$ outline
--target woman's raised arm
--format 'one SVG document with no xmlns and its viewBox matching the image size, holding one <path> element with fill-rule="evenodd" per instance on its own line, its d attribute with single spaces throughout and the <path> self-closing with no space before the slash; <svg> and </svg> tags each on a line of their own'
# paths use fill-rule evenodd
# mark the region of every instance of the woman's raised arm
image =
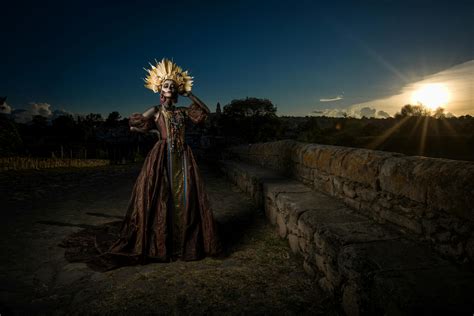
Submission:
<svg viewBox="0 0 474 316">
<path fill-rule="evenodd" d="M 198 124 L 205 120 L 210 113 L 210 111 L 208 107 L 198 98 L 190 92 L 187 92 L 182 95 L 189 97 L 193 102 L 188 108 L 187 110 L 187 114 L 193 123 Z"/>
<path fill-rule="evenodd" d="M 204 102 L 203 102 L 193 94 L 189 91 L 189 92 L 183 94 L 183 96 L 187 96 L 188 97 L 196 104 L 203 109 L 206 113 L 207 114 L 211 113 L 210 112 L 209 108 L 208 108 Z"/>
<path fill-rule="evenodd" d="M 142 114 L 144 117 L 148 118 L 152 117 L 158 112 L 159 108 L 158 106 L 154 106 L 152 107 L 151 107 Z"/>
<path fill-rule="evenodd" d="M 146 133 L 150 131 L 150 130 L 154 128 L 154 116 L 155 114 L 158 110 L 158 106 L 153 106 L 145 111 L 144 113 L 134 113 L 130 116 L 129 121 L 130 131 L 137 132 Z"/>
</svg>

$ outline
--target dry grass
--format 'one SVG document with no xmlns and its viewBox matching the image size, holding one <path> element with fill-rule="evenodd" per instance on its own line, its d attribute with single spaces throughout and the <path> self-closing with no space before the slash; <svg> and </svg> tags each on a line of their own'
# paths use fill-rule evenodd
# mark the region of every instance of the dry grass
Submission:
<svg viewBox="0 0 474 316">
<path fill-rule="evenodd" d="M 306 275 L 302 268 L 302 258 L 292 254 L 285 240 L 280 239 L 264 218 L 259 217 L 253 224 L 242 240 L 231 249 L 229 257 L 223 259 L 205 258 L 204 260 L 187 262 L 178 261 L 173 263 L 159 264 L 123 268 L 108 272 L 110 280 L 123 280 L 102 291 L 99 299 L 84 307 L 81 313 L 95 312 L 108 315 L 127 314 L 168 314 L 179 315 L 230 314 L 235 315 L 252 314 L 287 315 L 339 315 L 335 303 L 317 286 L 317 282 Z M 124 282 L 123 273 L 128 274 Z"/>
<path fill-rule="evenodd" d="M 67 167 L 85 167 L 103 166 L 111 164 L 109 160 L 93 159 L 72 159 L 50 158 L 41 158 L 19 157 L 0 157 L 0 171 L 12 170 L 35 169 L 37 170 L 42 169 L 50 168 Z"/>
</svg>

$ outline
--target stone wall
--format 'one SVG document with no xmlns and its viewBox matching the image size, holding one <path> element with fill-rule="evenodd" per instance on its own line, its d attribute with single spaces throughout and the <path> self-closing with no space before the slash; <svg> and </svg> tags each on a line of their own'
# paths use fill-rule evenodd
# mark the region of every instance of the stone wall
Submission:
<svg viewBox="0 0 474 316">
<path fill-rule="evenodd" d="M 309 186 L 338 198 L 351 208 L 382 223 L 388 222 L 396 225 L 401 232 L 419 239 L 431 242 L 435 249 L 444 255 L 460 262 L 474 263 L 474 162 L 414 156 L 406 156 L 402 154 L 354 148 L 304 143 L 288 140 L 273 142 L 261 143 L 231 147 L 226 152 L 229 157 L 268 168 L 300 181 Z"/>
</svg>

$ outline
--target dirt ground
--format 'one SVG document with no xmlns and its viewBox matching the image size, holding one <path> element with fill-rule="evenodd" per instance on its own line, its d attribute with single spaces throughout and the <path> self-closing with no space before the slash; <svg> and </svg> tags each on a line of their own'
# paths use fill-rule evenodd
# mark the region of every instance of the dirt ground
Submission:
<svg viewBox="0 0 474 316">
<path fill-rule="evenodd" d="M 209 164 L 199 163 L 221 236 L 226 248 L 226 255 L 220 258 L 206 258 L 200 261 L 161 263 L 123 267 L 105 272 L 94 266 L 92 259 L 98 254 L 94 246 L 96 234 L 116 232 L 124 216 L 133 185 L 141 166 L 134 165 L 4 172 L 0 174 L 0 196 L 2 200 L 0 228 L 1 234 L 0 244 L 2 258 L 0 266 L 0 314 L 38 314 L 53 315 L 76 314 L 124 315 L 129 314 L 171 314 L 175 315 L 230 314 L 234 315 L 247 314 L 293 315 L 310 314 L 339 315 L 338 307 L 303 271 L 301 257 L 292 254 L 286 241 L 279 238 L 274 229 L 246 195 L 242 193 Z"/>
</svg>

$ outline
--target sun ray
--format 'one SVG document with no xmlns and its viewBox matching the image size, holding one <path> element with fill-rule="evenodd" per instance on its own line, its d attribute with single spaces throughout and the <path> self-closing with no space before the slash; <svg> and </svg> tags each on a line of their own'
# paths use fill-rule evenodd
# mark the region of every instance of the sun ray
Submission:
<svg viewBox="0 0 474 316">
<path fill-rule="evenodd" d="M 458 133 L 453 127 L 449 121 L 448 119 L 441 119 L 442 124 L 447 128 L 449 132 L 451 132 L 453 136 L 457 136 L 458 134 Z"/>
<path fill-rule="evenodd" d="M 404 124 L 406 123 L 409 118 L 410 117 L 404 117 L 394 125 L 388 129 L 382 134 L 376 138 L 365 147 L 368 149 L 375 149 L 380 145 L 386 141 L 392 134 Z"/>
<path fill-rule="evenodd" d="M 410 139 L 415 136 L 416 136 L 416 132 L 419 128 L 420 123 L 423 121 L 423 117 L 421 116 L 417 116 L 416 118 L 416 122 L 414 126 L 411 131 L 410 130 L 409 137 Z"/>
<path fill-rule="evenodd" d="M 425 152 L 426 146 L 426 138 L 428 129 L 429 121 L 429 117 L 423 117 L 423 122 L 422 131 L 420 139 L 420 144 L 418 152 L 418 155 L 423 156 Z"/>
</svg>

